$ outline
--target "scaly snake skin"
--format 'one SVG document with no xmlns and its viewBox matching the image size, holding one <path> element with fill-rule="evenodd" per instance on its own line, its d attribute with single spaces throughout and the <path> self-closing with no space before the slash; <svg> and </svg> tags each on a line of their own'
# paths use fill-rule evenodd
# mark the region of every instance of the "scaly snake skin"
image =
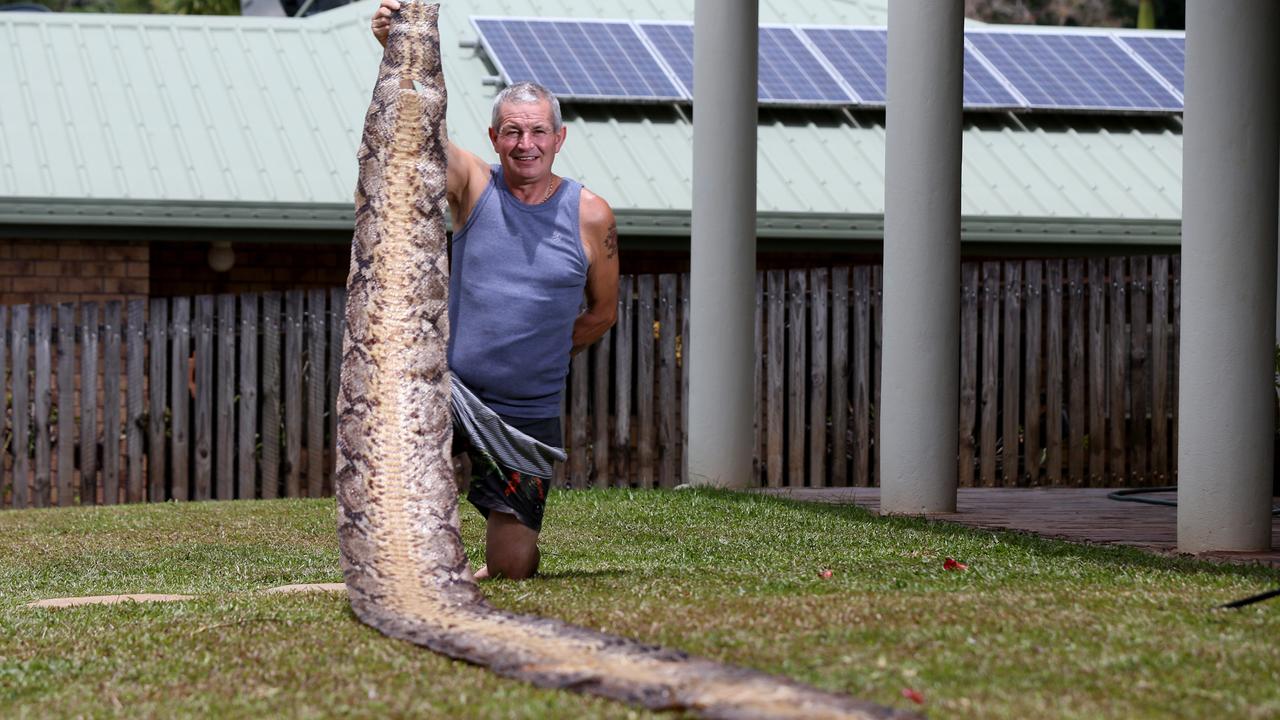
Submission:
<svg viewBox="0 0 1280 720">
<path fill-rule="evenodd" d="M 881 718 L 910 715 L 751 670 L 729 666 L 545 618 L 517 615 L 493 608 L 479 591 L 468 565 L 459 529 L 458 498 L 451 461 L 450 381 L 445 357 L 448 334 L 448 270 L 445 241 L 446 103 L 436 24 L 439 6 L 409 2 L 394 17 L 359 149 L 359 176 L 338 409 L 337 468 L 338 526 L 342 567 L 352 607 L 359 619 L 389 636 L 535 684 L 596 694 L 653 709 L 689 711 L 709 718 Z M 399 88 L 402 76 L 415 80 L 417 91 Z"/>
</svg>

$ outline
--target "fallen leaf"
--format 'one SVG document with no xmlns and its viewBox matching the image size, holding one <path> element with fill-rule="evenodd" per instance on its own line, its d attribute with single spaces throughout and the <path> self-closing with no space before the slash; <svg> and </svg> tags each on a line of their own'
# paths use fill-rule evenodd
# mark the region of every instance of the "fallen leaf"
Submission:
<svg viewBox="0 0 1280 720">
<path fill-rule="evenodd" d="M 924 704 L 926 700 L 922 692 L 912 688 L 903 688 L 901 692 L 903 697 L 917 704 Z"/>
<path fill-rule="evenodd" d="M 947 557 L 943 563 L 944 570 L 953 571 L 962 571 L 967 570 L 968 565 L 957 561 L 951 557 Z"/>
<path fill-rule="evenodd" d="M 830 569 L 826 569 L 824 568 L 818 572 L 818 576 L 823 580 L 830 579 L 833 575 L 833 571 Z"/>
</svg>

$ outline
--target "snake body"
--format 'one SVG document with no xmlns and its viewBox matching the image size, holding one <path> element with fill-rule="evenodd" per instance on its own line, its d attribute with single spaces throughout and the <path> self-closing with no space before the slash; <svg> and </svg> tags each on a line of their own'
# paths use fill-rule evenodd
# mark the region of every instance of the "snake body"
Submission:
<svg viewBox="0 0 1280 720">
<path fill-rule="evenodd" d="M 438 6 L 406 1 L 393 20 L 358 153 L 359 174 L 338 409 L 337 468 L 338 524 L 341 563 L 352 608 L 360 620 L 392 637 L 538 685 L 592 693 L 654 709 L 680 709 L 715 718 L 879 718 L 907 716 L 893 710 L 751 670 L 726 665 L 545 618 L 512 614 L 490 606 L 473 580 L 460 536 L 457 493 L 451 461 L 450 378 L 445 357 L 448 335 L 448 263 L 445 238 L 446 102 L 436 25 Z M 417 89 L 401 89 L 400 78 L 413 79 Z"/>
</svg>

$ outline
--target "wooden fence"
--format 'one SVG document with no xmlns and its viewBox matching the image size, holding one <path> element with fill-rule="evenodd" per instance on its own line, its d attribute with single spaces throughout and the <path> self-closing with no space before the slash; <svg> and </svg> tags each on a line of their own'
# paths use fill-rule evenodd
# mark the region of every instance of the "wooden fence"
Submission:
<svg viewBox="0 0 1280 720">
<path fill-rule="evenodd" d="M 0 506 L 13 507 L 152 501 L 319 496 L 331 494 L 336 397 L 345 298 L 338 289 L 142 300 L 118 303 L 0 308 L 0 375 L 5 393 Z M 963 265 L 961 388 L 958 456 L 961 485 L 1146 485 L 1172 482 L 1176 452 L 1178 257 L 1157 257 L 970 263 Z M 762 485 L 872 485 L 875 481 L 881 330 L 881 272 L 877 266 L 762 271 L 756 289 L 757 454 L 754 483 Z M 687 390 L 688 276 L 671 274 L 622 277 L 618 324 L 601 342 L 573 359 L 566 397 L 566 441 L 571 457 L 556 479 L 568 486 L 671 487 L 682 481 Z"/>
</svg>

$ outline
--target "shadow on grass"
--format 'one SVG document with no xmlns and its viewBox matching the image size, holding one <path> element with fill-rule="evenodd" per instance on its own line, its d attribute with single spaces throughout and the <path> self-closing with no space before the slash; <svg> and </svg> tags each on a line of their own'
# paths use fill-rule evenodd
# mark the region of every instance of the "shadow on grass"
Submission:
<svg viewBox="0 0 1280 720">
<path fill-rule="evenodd" d="M 940 537 L 978 538 L 999 535 L 1003 543 L 1015 548 L 1032 551 L 1042 556 L 1060 559 L 1076 559 L 1124 567 L 1128 569 L 1172 570 L 1256 579 L 1263 578 L 1274 581 L 1280 578 L 1280 570 L 1262 565 L 1218 562 L 1183 556 L 1163 555 L 1132 547 L 1085 543 L 1042 537 L 1025 531 L 976 528 L 940 519 L 893 516 L 881 516 L 857 505 L 805 501 L 746 492 L 706 489 L 692 491 L 728 503 L 750 503 L 775 504 L 799 510 L 808 514 L 832 516 L 853 522 L 882 524 L 890 528 L 925 532 Z"/>
<path fill-rule="evenodd" d="M 539 571 L 534 579 L 550 581 L 610 577 L 619 577 L 629 575 L 629 571 L 618 569 L 586 570 L 578 569 L 568 569 L 548 572 Z"/>
</svg>

